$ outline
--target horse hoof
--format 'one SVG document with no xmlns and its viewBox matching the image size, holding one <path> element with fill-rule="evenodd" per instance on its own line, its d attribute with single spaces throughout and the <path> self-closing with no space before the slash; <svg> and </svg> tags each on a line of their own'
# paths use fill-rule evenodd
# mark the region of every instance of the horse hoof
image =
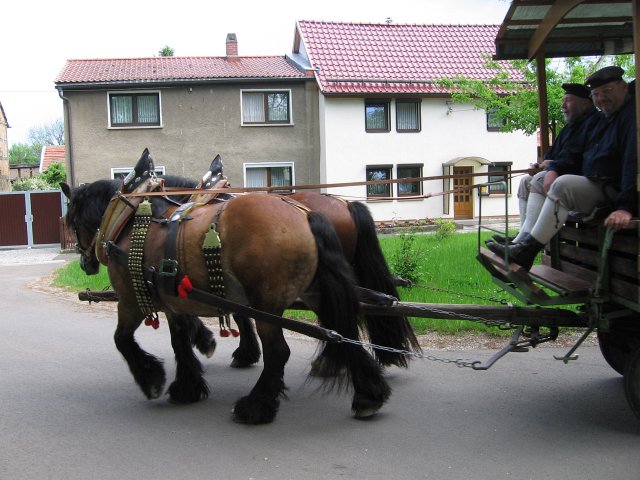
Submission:
<svg viewBox="0 0 640 480">
<path fill-rule="evenodd" d="M 355 413 L 354 417 L 361 420 L 368 419 L 372 417 L 377 413 L 379 409 L 375 408 L 364 408 L 366 409 L 357 410 Z"/>
<path fill-rule="evenodd" d="M 250 363 L 248 363 L 234 358 L 231 363 L 230 366 L 232 368 L 242 369 L 251 367 L 253 365 Z"/>
<path fill-rule="evenodd" d="M 150 398 L 148 399 L 156 399 L 160 397 L 162 393 L 163 389 L 163 385 L 158 385 L 150 388 L 148 397 Z"/>
<path fill-rule="evenodd" d="M 237 401 L 232 411 L 233 417 L 233 421 L 237 423 L 257 425 L 258 424 L 265 424 L 273 422 L 278 411 L 279 401 L 276 399 L 270 401 L 264 400 L 256 400 L 248 396 L 242 398 Z"/>
</svg>

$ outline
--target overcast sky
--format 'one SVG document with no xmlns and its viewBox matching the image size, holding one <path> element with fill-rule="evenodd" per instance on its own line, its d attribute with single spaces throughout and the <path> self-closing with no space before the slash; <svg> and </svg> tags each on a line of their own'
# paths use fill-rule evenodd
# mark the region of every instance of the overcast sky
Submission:
<svg viewBox="0 0 640 480">
<path fill-rule="evenodd" d="M 500 24 L 511 3 L 507 0 L 362 0 L 286 1 L 269 0 L 217 1 L 113 0 L 101 3 L 72 0 L 49 1 L 7 0 L 2 5 L 2 26 L 3 46 L 0 64 L 0 99 L 10 126 L 8 133 L 9 144 L 26 143 L 29 129 L 47 124 L 62 117 L 62 103 L 54 87 L 54 81 L 67 59 L 151 57 L 166 45 L 174 49 L 176 56 L 224 56 L 226 33 L 237 33 L 239 55 L 283 55 L 291 51 L 296 20 L 321 20 L 382 23 L 389 17 L 395 23 L 444 24 Z"/>
</svg>

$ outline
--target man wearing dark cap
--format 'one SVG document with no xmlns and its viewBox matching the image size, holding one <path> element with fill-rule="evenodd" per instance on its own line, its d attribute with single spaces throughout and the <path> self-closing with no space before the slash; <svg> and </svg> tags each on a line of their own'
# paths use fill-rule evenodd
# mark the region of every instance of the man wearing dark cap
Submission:
<svg viewBox="0 0 640 480">
<path fill-rule="evenodd" d="M 563 225 L 571 210 L 587 214 L 600 206 L 608 206 L 612 211 L 605 220 L 604 226 L 615 229 L 626 228 L 637 209 L 636 175 L 637 171 L 636 130 L 635 105 L 630 99 L 626 84 L 622 78 L 623 70 L 619 67 L 605 67 L 589 77 L 585 83 L 590 89 L 594 105 L 602 112 L 590 128 L 583 154 L 580 174 L 570 173 L 560 176 L 552 183 L 547 196 L 530 232 L 519 238 L 517 243 L 507 247 L 496 243 L 488 245 L 491 250 L 503 256 L 506 247 L 509 253 L 510 260 L 529 270 L 537 254 Z"/>
<path fill-rule="evenodd" d="M 529 232 L 536 220 L 541 209 L 550 186 L 559 175 L 570 173 L 581 174 L 581 167 L 582 151 L 586 143 L 589 128 L 598 114 L 590 98 L 590 91 L 584 84 L 570 83 L 563 83 L 562 87 L 565 93 L 562 99 L 561 109 L 566 125 L 559 133 L 541 166 L 544 170 L 532 176 L 528 175 L 520 182 L 518 194 L 521 217 L 521 226 L 520 233 L 511 241 L 516 242 L 520 240 L 524 234 Z M 505 241 L 501 236 L 497 235 L 493 239 L 501 243 Z"/>
</svg>

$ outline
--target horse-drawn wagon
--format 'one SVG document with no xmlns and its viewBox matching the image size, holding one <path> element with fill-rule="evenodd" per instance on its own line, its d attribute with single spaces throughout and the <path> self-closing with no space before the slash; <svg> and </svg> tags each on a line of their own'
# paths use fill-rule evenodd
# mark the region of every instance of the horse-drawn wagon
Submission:
<svg viewBox="0 0 640 480">
<path fill-rule="evenodd" d="M 235 417 L 240 422 L 261 423 L 273 420 L 283 388 L 282 374 L 289 352 L 280 330 L 286 327 L 326 341 L 326 346 L 314 367 L 318 375 L 334 376 L 347 369 L 355 391 L 352 407 L 358 417 L 372 416 L 385 402 L 390 392 L 380 372 L 380 364 L 406 366 L 406 357 L 423 357 L 405 317 L 466 319 L 515 329 L 512 339 L 486 363 L 453 361 L 459 365 L 485 370 L 507 353 L 556 339 L 560 327 L 580 328 L 585 333 L 561 360 L 568 362 L 585 338 L 595 330 L 605 360 L 624 377 L 625 394 L 634 413 L 640 417 L 640 293 L 638 279 L 638 223 L 621 233 L 605 229 L 598 219 L 571 219 L 546 248 L 542 263 L 527 271 L 481 247 L 480 232 L 487 228 L 480 219 L 478 258 L 497 284 L 523 302 L 525 306 L 443 305 L 396 302 L 397 292 L 385 264 L 370 272 L 355 272 L 359 287 L 352 291 L 340 250 L 352 265 L 370 265 L 377 254 L 371 253 L 371 219 L 360 229 L 352 208 L 324 205 L 330 201 L 299 197 L 294 200 L 246 200 L 212 203 L 207 211 L 180 206 L 165 206 L 171 213 L 161 221 L 149 211 L 139 213 L 142 197 L 161 197 L 168 192 L 134 191 L 147 168 L 143 164 L 127 194 L 112 182 L 101 195 L 101 208 L 90 210 L 81 202 L 98 199 L 97 192 L 65 190 L 70 200 L 68 219 L 77 237 L 85 269 L 96 269 L 95 250 L 109 266 L 119 302 L 119 323 L 115 341 L 144 393 L 151 398 L 159 396 L 165 377 L 158 361 L 138 347 L 132 334 L 145 317 L 153 324 L 154 307 L 160 302 L 166 307 L 178 366 L 176 380 L 168 390 L 176 401 L 195 401 L 207 395 L 199 364 L 193 360 L 192 345 L 209 354 L 215 343 L 196 315 L 215 316 L 222 312 L 233 312 L 242 337 L 234 358 L 235 367 L 256 363 L 259 353 L 250 317 L 256 320 L 265 358 L 263 374 L 251 393 L 236 404 Z M 542 155 L 548 147 L 544 58 L 630 52 L 638 49 L 638 1 L 514 0 L 496 39 L 497 59 L 534 58 L 538 65 Z M 320 326 L 299 323 L 280 316 L 299 297 L 320 315 Z M 122 208 L 108 218 L 128 217 L 126 223 L 99 227 L 109 202 Z M 364 328 L 370 342 L 359 341 L 357 326 L 350 318 L 359 306 L 365 317 Z M 260 239 L 278 245 L 281 256 L 268 265 Z M 337 234 L 342 248 L 326 232 L 327 224 L 312 212 L 325 213 Z M 236 252 L 227 249 L 221 264 L 219 245 L 241 245 L 241 237 L 252 241 Z M 286 222 L 291 228 L 281 229 L 263 221 L 265 217 Z M 202 205 L 204 193 L 185 190 Z M 114 240 L 125 228 L 128 232 L 125 242 Z M 204 178 L 201 187 L 210 188 L 213 175 Z M 262 227 L 259 234 L 244 227 L 249 224 Z M 364 347 L 371 347 L 378 362 L 373 362 Z M 84 299 L 99 300 L 101 295 L 84 293 Z M 224 276 L 227 292 L 221 295 L 220 278 Z M 332 295 L 332 302 L 322 301 L 323 295 Z M 198 252 L 193 258 L 186 251 Z"/>
</svg>

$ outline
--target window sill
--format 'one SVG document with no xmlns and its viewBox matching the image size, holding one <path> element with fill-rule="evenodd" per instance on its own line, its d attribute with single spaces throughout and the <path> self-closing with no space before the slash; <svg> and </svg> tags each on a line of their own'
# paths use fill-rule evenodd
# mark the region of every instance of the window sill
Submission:
<svg viewBox="0 0 640 480">
<path fill-rule="evenodd" d="M 134 125 L 132 126 L 108 126 L 107 129 L 110 130 L 122 130 L 143 129 L 159 129 L 163 128 L 163 125 Z"/>
<path fill-rule="evenodd" d="M 241 123 L 240 127 L 291 127 L 295 125 L 296 124 L 290 123 Z"/>
</svg>

